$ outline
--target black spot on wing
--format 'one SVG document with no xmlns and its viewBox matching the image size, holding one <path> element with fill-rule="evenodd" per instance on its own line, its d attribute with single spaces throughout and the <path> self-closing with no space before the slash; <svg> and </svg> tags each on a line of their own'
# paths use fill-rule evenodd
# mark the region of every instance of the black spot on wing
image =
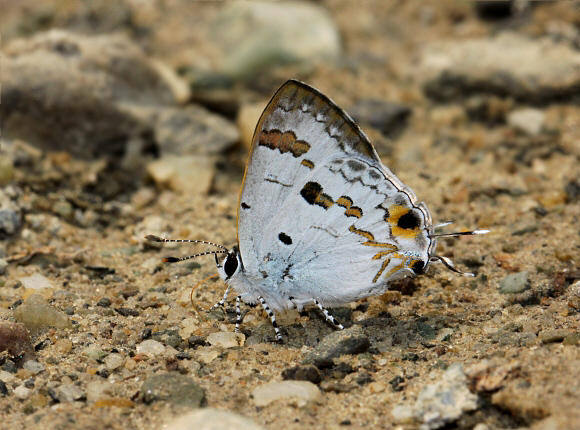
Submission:
<svg viewBox="0 0 580 430">
<path fill-rule="evenodd" d="M 247 209 L 251 208 L 251 206 L 244 202 L 242 202 L 241 205 L 242 209 Z"/>
<path fill-rule="evenodd" d="M 309 204 L 314 205 L 318 196 L 322 191 L 322 186 L 315 182 L 307 182 L 304 186 L 300 192 L 301 195 Z"/>
<path fill-rule="evenodd" d="M 404 229 L 414 229 L 419 227 L 421 223 L 421 219 L 417 213 L 413 211 L 409 211 L 403 215 L 398 219 L 397 226 Z"/>
<path fill-rule="evenodd" d="M 290 245 L 294 242 L 292 242 L 292 238 L 283 232 L 280 232 L 278 236 L 279 240 L 286 245 Z"/>
</svg>

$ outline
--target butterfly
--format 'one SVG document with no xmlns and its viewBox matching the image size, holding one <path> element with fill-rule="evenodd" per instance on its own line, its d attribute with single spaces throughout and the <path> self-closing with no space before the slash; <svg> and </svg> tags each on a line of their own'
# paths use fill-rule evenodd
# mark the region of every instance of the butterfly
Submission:
<svg viewBox="0 0 580 430">
<path fill-rule="evenodd" d="M 192 242 L 213 245 L 219 249 L 181 258 L 169 257 L 163 261 L 175 262 L 207 254 L 214 254 L 219 275 L 228 284 L 223 298 L 211 308 L 224 305 L 231 289 L 236 290 L 236 332 L 243 321 L 239 303 L 260 304 L 270 317 L 278 342 L 283 338 L 276 323 L 275 312 L 291 308 L 301 309 L 308 304 L 317 306 L 329 322 L 342 329 L 342 325 L 329 314 L 326 308 L 345 304 L 364 298 L 384 293 L 395 278 L 424 273 L 433 261 L 441 262 L 451 270 L 460 273 L 446 257 L 436 255 L 437 237 L 487 233 L 487 229 L 435 235 L 435 228 L 446 224 L 433 225 L 428 207 L 384 165 L 367 137 L 348 115 L 331 100 L 313 87 L 295 80 L 288 80 L 274 95 L 262 114 L 255 131 L 239 199 L 237 218 L 238 245 L 231 248 L 205 241 L 163 239 L 156 236 L 146 236 L 150 240 L 160 242 Z"/>
</svg>

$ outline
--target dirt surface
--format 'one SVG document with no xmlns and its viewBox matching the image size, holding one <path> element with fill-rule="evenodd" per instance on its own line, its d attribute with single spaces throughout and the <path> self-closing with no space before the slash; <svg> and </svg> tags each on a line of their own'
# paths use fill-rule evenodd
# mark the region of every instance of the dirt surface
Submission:
<svg viewBox="0 0 580 430">
<path fill-rule="evenodd" d="M 453 230 L 490 229 L 489 235 L 441 239 L 437 253 L 453 260 L 459 269 L 476 274 L 467 278 L 433 264 L 426 275 L 393 284 L 394 291 L 333 310 L 339 320 L 370 342 L 364 352 L 342 354 L 329 365 L 303 373 L 321 392 L 314 400 L 299 394 L 257 407 L 254 389 L 283 380 L 282 372 L 301 365 L 322 339 L 336 332 L 316 310 L 290 311 L 277 315 L 285 343 L 277 345 L 269 319 L 256 308 L 245 307 L 243 346 L 211 345 L 209 334 L 234 331 L 235 311 L 231 302 L 226 311 L 203 312 L 223 296 L 224 284 L 212 277 L 191 294 L 204 319 L 194 311 L 189 297 L 192 286 L 217 272 L 211 255 L 172 265 L 162 264 L 162 257 L 207 251 L 206 246 L 154 246 L 143 239 L 146 234 L 205 240 L 231 247 L 236 244 L 236 206 L 247 153 L 244 143 L 204 153 L 213 178 L 208 189 L 195 192 L 156 180 L 149 164 L 162 154 L 150 132 L 140 155 L 128 157 L 129 149 L 81 160 L 58 144 L 54 152 L 16 135 L 18 122 L 11 117 L 12 132 L 0 149 L 3 208 L 17 215 L 16 228 L 0 230 L 0 315 L 4 324 L 20 321 L 26 325 L 31 339 L 1 340 L 1 359 L 6 393 L 0 393 L 0 414 L 5 428 L 69 429 L 76 428 L 160 428 L 191 408 L 208 406 L 234 412 L 267 429 L 339 428 L 580 429 L 580 81 L 574 71 L 552 83 L 522 91 L 518 81 L 486 86 L 485 70 L 460 70 L 463 84 L 441 96 L 445 80 L 417 76 L 437 41 L 459 47 L 471 38 L 490 42 L 502 53 L 502 34 L 514 35 L 532 46 L 551 43 L 564 47 L 573 60 L 580 55 L 580 10 L 578 2 L 526 3 L 493 12 L 479 11 L 469 2 L 443 2 L 437 7 L 418 2 L 312 2 L 327 12 L 339 33 L 343 52 L 334 60 L 274 66 L 223 83 L 211 24 L 225 4 L 186 2 L 121 2 L 113 9 L 98 1 L 75 7 L 56 2 L 2 2 L 4 44 L 31 37 L 56 27 L 91 35 L 121 34 L 137 44 L 150 57 L 177 71 L 193 89 L 186 103 L 201 103 L 243 131 L 249 127 L 239 112 L 264 103 L 287 78 L 296 78 L 313 85 L 347 110 L 373 98 L 410 110 L 406 122 L 395 135 L 362 124 L 385 163 L 430 209 L 435 222 L 454 220 Z M 427 387 L 442 382 L 453 363 L 461 363 L 466 395 L 475 403 L 436 425 L 416 411 Z M 198 387 L 181 396 L 148 398 L 141 388 L 153 375 L 168 373 L 188 378 Z M 32 294 L 40 294 L 59 316 L 31 326 L 24 307 Z M 512 113 L 533 111 L 521 124 Z M 23 352 L 43 369 L 24 365 Z M 40 305 L 31 312 L 50 313 Z M 550 66 L 539 63 L 530 73 Z M 448 402 L 458 404 L 461 391 Z M 170 393 L 178 390 L 168 382 Z"/>
</svg>

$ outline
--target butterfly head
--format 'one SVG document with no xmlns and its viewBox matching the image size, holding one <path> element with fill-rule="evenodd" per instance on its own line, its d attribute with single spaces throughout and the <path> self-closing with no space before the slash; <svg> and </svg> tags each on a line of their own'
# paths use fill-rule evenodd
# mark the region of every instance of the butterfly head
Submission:
<svg viewBox="0 0 580 430">
<path fill-rule="evenodd" d="M 215 254 L 216 265 L 218 272 L 220 276 L 224 281 L 228 281 L 243 268 L 242 264 L 241 257 L 238 247 L 234 246 L 233 248 L 226 253 L 219 255 Z"/>
</svg>

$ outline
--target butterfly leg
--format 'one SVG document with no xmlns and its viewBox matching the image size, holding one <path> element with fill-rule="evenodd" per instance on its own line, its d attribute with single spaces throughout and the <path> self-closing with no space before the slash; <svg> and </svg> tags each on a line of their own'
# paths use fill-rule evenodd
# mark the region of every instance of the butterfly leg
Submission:
<svg viewBox="0 0 580 430">
<path fill-rule="evenodd" d="M 239 332 L 239 328 L 241 324 L 243 319 L 240 307 L 240 305 L 242 297 L 243 296 L 239 295 L 236 298 L 236 323 L 235 332 Z"/>
<path fill-rule="evenodd" d="M 344 326 L 334 319 L 335 318 L 331 315 L 329 313 L 315 298 L 314 302 L 317 307 L 322 311 L 327 321 L 331 323 L 336 327 L 341 330 L 343 330 Z"/>
<path fill-rule="evenodd" d="M 270 309 L 263 297 L 259 296 L 258 297 L 258 298 L 263 308 L 266 312 L 270 318 L 275 331 L 278 342 L 282 342 L 282 337 L 276 321 L 275 315 Z"/>
<path fill-rule="evenodd" d="M 223 298 L 218 302 L 211 306 L 209 310 L 210 311 L 218 307 L 224 307 L 226 301 L 231 287 L 229 285 L 224 293 Z"/>
</svg>

